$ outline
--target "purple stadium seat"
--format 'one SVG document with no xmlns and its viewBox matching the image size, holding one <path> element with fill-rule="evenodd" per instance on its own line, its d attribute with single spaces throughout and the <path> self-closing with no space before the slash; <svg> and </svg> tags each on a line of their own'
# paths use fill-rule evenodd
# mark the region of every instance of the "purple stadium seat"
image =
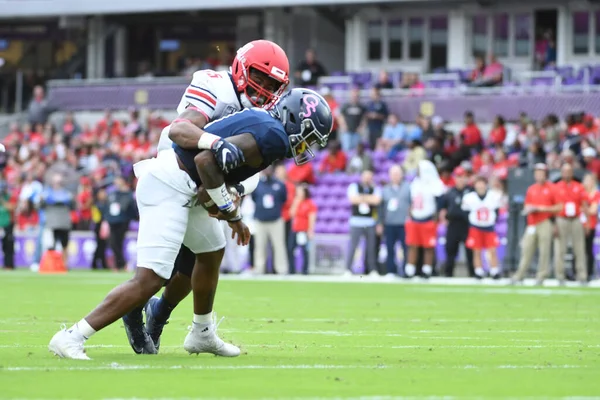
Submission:
<svg viewBox="0 0 600 400">
<path fill-rule="evenodd" d="M 353 79 L 353 83 L 356 85 L 362 86 L 371 82 L 372 80 L 372 73 L 370 72 L 361 72 L 359 73 L 351 73 L 351 75 Z"/>
<path fill-rule="evenodd" d="M 551 77 L 535 77 L 530 80 L 531 87 L 532 86 L 542 86 L 540 87 L 554 86 L 555 84 L 555 78 Z"/>
<path fill-rule="evenodd" d="M 563 85 L 569 86 L 576 85 L 583 85 L 584 83 L 583 78 L 569 77 L 563 78 L 563 82 L 562 80 Z"/>
<path fill-rule="evenodd" d="M 564 66 L 556 68 L 556 72 L 564 78 L 573 76 L 574 72 L 574 67 L 572 66 Z"/>
<path fill-rule="evenodd" d="M 440 79 L 438 80 L 432 80 L 427 83 L 427 86 L 431 88 L 437 88 L 435 89 L 446 88 L 453 88 L 457 87 L 457 82 L 456 80 L 446 79 Z"/>
</svg>

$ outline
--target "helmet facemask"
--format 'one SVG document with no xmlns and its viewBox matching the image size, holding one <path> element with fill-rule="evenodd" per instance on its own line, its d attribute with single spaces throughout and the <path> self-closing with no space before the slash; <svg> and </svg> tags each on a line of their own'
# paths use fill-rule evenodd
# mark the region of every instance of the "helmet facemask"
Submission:
<svg viewBox="0 0 600 400">
<path fill-rule="evenodd" d="M 312 151 L 311 147 L 317 144 L 322 148 L 326 146 L 328 138 L 322 135 L 316 128 L 313 121 L 307 118 L 302 121 L 301 126 L 301 131 L 297 134 L 289 135 L 290 149 L 296 165 L 302 165 L 308 162 L 314 158 L 316 154 Z M 286 111 L 284 117 L 284 118 L 294 118 L 293 114 Z"/>
<path fill-rule="evenodd" d="M 288 83 L 280 81 L 266 73 L 258 69 L 251 66 L 248 70 L 246 85 L 243 90 L 247 99 L 253 106 L 268 109 L 272 108 L 287 87 Z"/>
</svg>

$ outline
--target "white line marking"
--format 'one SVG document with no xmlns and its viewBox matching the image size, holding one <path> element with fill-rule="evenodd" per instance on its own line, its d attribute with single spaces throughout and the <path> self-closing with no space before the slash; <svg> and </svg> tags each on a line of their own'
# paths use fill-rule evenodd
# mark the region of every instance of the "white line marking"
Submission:
<svg viewBox="0 0 600 400">
<path fill-rule="evenodd" d="M 111 370 L 270 370 L 274 369 L 305 370 L 366 369 L 388 369 L 392 367 L 382 364 L 376 365 L 323 365 L 319 364 L 313 365 L 190 365 L 186 366 L 178 365 L 169 366 L 153 365 L 135 365 L 133 364 L 125 365 L 114 362 L 109 365 L 89 366 L 53 367 L 49 366 L 43 367 L 15 366 L 5 367 L 0 370 L 10 372 L 64 371 L 88 371 Z M 461 365 L 457 366 L 428 366 L 427 369 L 578 369 L 589 368 L 589 366 L 583 365 L 502 365 L 483 367 L 472 365 Z M 423 369 L 422 365 L 415 366 L 409 365 L 398 365 L 393 367 L 403 369 Z"/>
</svg>

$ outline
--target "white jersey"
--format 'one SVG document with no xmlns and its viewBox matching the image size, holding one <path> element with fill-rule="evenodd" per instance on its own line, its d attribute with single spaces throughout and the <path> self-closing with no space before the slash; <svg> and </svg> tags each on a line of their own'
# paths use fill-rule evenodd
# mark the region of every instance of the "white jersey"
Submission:
<svg viewBox="0 0 600 400">
<path fill-rule="evenodd" d="M 227 71 L 200 70 L 194 73 L 190 84 L 185 91 L 177 108 L 177 113 L 180 114 L 187 108 L 191 106 L 204 115 L 208 122 L 224 117 L 242 109 L 239 98 L 231 77 Z M 162 131 L 158 146 L 158 152 L 172 147 L 172 142 L 168 137 L 170 125 Z"/>
<path fill-rule="evenodd" d="M 429 160 L 421 160 L 418 165 L 419 175 L 410 183 L 411 217 L 416 220 L 426 220 L 432 218 L 437 211 L 437 198 L 443 195 L 445 188 L 443 182 L 439 179 L 439 175 L 434 165 Z"/>
<path fill-rule="evenodd" d="M 482 228 L 490 228 L 494 227 L 497 219 L 497 211 L 500 207 L 500 198 L 495 192 L 488 190 L 482 199 L 475 191 L 465 194 L 462 201 L 462 209 L 469 212 L 468 218 L 471 226 Z"/>
</svg>

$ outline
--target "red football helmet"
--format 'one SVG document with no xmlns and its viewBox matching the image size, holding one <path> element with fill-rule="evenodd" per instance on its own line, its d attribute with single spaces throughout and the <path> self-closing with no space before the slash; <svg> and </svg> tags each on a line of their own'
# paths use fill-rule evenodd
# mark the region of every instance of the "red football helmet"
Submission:
<svg viewBox="0 0 600 400">
<path fill-rule="evenodd" d="M 238 92 L 243 93 L 242 103 L 246 103 L 246 99 L 250 104 L 241 104 L 246 107 L 253 106 L 265 108 L 271 108 L 289 84 L 289 62 L 286 54 L 280 46 L 268 40 L 257 40 L 248 43 L 238 50 L 232 65 L 232 75 Z"/>
</svg>

